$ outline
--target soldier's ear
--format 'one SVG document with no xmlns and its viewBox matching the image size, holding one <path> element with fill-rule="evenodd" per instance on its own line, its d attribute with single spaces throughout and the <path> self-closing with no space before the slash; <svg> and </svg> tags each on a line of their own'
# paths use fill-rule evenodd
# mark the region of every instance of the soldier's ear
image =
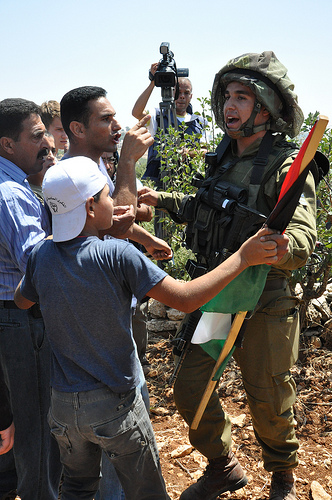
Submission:
<svg viewBox="0 0 332 500">
<path fill-rule="evenodd" d="M 261 112 L 262 110 L 262 115 L 265 117 L 269 116 L 270 114 L 268 110 L 263 105 Z"/>
</svg>

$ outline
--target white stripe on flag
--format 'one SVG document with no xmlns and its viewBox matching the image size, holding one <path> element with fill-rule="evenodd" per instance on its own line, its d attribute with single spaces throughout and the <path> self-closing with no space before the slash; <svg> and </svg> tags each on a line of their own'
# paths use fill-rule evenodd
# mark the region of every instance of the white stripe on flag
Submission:
<svg viewBox="0 0 332 500">
<path fill-rule="evenodd" d="M 222 340 L 226 339 L 230 329 L 231 325 L 231 314 L 218 313 L 212 312 L 203 312 L 203 313 L 198 323 L 191 341 L 194 344 L 200 344 L 205 343 L 212 339 Z"/>
</svg>

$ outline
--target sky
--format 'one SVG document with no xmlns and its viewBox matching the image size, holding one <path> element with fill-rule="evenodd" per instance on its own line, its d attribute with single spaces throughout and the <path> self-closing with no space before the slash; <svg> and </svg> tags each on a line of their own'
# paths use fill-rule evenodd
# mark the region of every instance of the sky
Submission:
<svg viewBox="0 0 332 500">
<path fill-rule="evenodd" d="M 187 67 L 193 86 L 193 111 L 201 111 L 196 97 L 208 97 L 216 73 L 232 58 L 248 52 L 259 52 L 273 50 L 281 62 L 287 67 L 289 76 L 294 83 L 304 115 L 317 111 L 332 118 L 332 65 L 331 61 L 332 31 L 331 27 L 332 11 L 332 0 L 280 0 L 272 2 L 258 0 L 229 2 L 223 0 L 153 1 L 124 0 L 117 2 L 110 0 L 58 0 L 53 3 L 37 0 L 0 0 L 1 36 L 1 72 L 0 99 L 11 97 L 22 97 L 40 104 L 46 100 L 54 99 L 59 101 L 66 92 L 76 87 L 87 85 L 101 86 L 107 90 L 107 96 L 117 113 L 117 117 L 122 127 L 131 127 L 137 122 L 130 113 L 137 98 L 149 84 L 148 73 L 151 64 L 162 59 L 159 50 L 161 42 L 168 42 L 178 67 Z M 162 98 L 160 88 L 155 88 L 147 107 L 157 107 Z"/>
</svg>

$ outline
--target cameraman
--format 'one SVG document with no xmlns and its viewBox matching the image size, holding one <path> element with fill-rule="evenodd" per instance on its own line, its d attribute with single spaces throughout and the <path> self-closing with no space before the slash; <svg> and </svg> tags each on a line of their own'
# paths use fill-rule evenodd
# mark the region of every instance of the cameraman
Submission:
<svg viewBox="0 0 332 500">
<path fill-rule="evenodd" d="M 206 124 L 204 119 L 200 116 L 194 114 L 190 103 L 192 96 L 192 84 L 188 78 L 180 77 L 178 81 L 179 90 L 177 99 L 174 101 L 178 125 L 184 122 L 186 125 L 184 132 L 191 135 L 198 134 L 202 134 L 203 129 Z M 157 190 L 161 189 L 165 189 L 161 179 L 160 164 L 160 157 L 157 156 L 157 141 L 149 148 L 148 152 L 147 167 L 142 179 L 149 178 L 155 182 Z M 150 83 L 137 100 L 133 108 L 132 113 L 135 118 L 142 117 L 147 114 L 145 108 L 155 86 L 154 76 L 159 67 L 159 63 L 155 63 L 151 65 L 149 73 Z M 155 209 L 154 227 L 156 236 L 167 240 L 167 232 L 163 223 L 158 220 L 165 218 L 165 214 L 162 210 Z M 160 108 L 155 108 L 149 112 L 151 119 L 146 126 L 152 137 L 154 137 L 160 124 Z M 168 120 L 167 113 L 163 113 L 164 126 L 166 131 L 169 125 Z M 184 157 L 188 155 L 192 157 L 193 151 L 186 149 L 183 152 Z M 158 262 L 159 267 L 164 264 Z M 172 125 L 174 125 L 172 117 Z M 173 92 L 176 93 L 176 88 Z M 190 146 L 192 149 L 192 142 Z"/>
<path fill-rule="evenodd" d="M 185 133 L 192 135 L 195 134 L 201 134 L 205 125 L 205 122 L 202 117 L 194 114 L 190 103 L 192 98 L 192 84 L 188 78 L 178 78 L 179 92 L 178 98 L 175 101 L 176 114 L 178 125 L 184 122 L 186 125 Z M 133 108 L 132 113 L 135 118 L 142 118 L 146 113 L 145 108 L 155 86 L 154 77 L 160 63 L 155 63 L 151 65 L 149 75 L 150 83 L 137 100 Z M 157 184 L 157 187 L 161 187 L 160 172 L 160 158 L 157 157 L 157 151 L 154 144 L 149 149 L 148 153 L 147 168 L 142 178 L 149 178 Z M 151 119 L 146 126 L 149 132 L 154 137 L 160 124 L 160 109 L 156 108 L 150 111 Z M 163 117 L 166 130 L 168 127 L 168 119 L 165 113 Z"/>
</svg>

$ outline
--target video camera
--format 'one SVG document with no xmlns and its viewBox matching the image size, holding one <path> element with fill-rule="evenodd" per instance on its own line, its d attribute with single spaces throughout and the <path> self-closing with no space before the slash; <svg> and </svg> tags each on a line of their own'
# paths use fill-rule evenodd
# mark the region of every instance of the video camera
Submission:
<svg viewBox="0 0 332 500">
<path fill-rule="evenodd" d="M 163 88 L 174 87 L 176 86 L 179 77 L 189 77 L 189 68 L 178 68 L 177 70 L 173 52 L 169 50 L 169 42 L 163 42 L 160 46 L 160 52 L 163 56 L 159 63 L 159 65 L 154 77 L 155 86 Z"/>
</svg>

